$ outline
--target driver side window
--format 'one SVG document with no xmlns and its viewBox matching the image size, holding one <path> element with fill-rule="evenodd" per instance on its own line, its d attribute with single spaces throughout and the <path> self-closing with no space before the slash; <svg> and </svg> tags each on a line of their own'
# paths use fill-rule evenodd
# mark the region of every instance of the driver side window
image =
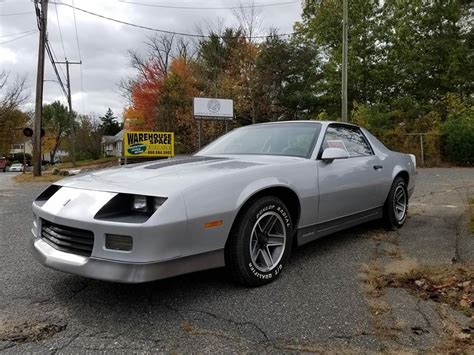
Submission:
<svg viewBox="0 0 474 355">
<path fill-rule="evenodd" d="M 347 151 L 350 157 L 356 157 L 373 155 L 373 152 L 369 144 L 359 128 L 340 125 L 330 125 L 327 130 L 325 136 L 322 147 L 322 150 L 329 148 L 339 148 Z"/>
</svg>

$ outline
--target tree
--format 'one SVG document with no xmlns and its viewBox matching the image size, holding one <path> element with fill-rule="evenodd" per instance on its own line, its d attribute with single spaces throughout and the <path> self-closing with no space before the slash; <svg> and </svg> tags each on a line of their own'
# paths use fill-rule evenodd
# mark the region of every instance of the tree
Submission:
<svg viewBox="0 0 474 355">
<path fill-rule="evenodd" d="M 262 41 L 254 40 L 259 28 L 259 17 L 254 8 L 234 11 L 238 25 L 226 28 L 222 26 L 201 33 L 206 36 L 196 44 L 196 57 L 189 50 L 192 46 L 179 44 L 178 37 L 169 36 L 150 38 L 146 41 L 147 55 L 143 58 L 132 52 L 132 65 L 137 71 L 136 77 L 127 80 L 125 93 L 131 104 L 124 109 L 127 128 L 175 130 L 183 152 L 192 151 L 194 147 L 196 124 L 191 118 L 192 96 L 228 98 L 234 101 L 234 119 L 230 126 L 235 127 L 252 123 L 288 119 L 339 119 L 341 110 L 342 0 L 309 0 L 305 3 L 302 22 L 295 24 L 295 36 L 281 36 L 274 30 Z M 350 120 L 366 125 L 393 148 L 411 152 L 414 144 L 404 144 L 409 133 L 425 133 L 426 154 L 439 154 L 439 141 L 440 133 L 449 142 L 447 131 L 461 122 L 452 118 L 453 107 L 445 98 L 453 95 L 468 107 L 472 106 L 474 84 L 474 32 L 472 24 L 472 2 L 465 0 L 440 1 L 350 0 L 349 5 L 349 84 L 348 88 Z M 202 122 L 202 141 L 206 142 L 223 132 L 223 125 L 217 122 Z M 449 118 L 451 123 L 443 124 Z"/>
<path fill-rule="evenodd" d="M 197 60 L 197 74 L 203 96 L 214 97 L 229 98 L 234 100 L 234 107 L 236 120 L 238 125 L 248 124 L 256 121 L 256 98 L 255 93 L 256 83 L 255 66 L 258 50 L 258 46 L 247 39 L 243 34 L 242 29 L 226 28 L 221 34 L 215 33 L 211 33 L 208 38 L 200 42 Z"/>
<path fill-rule="evenodd" d="M 25 93 L 25 89 L 26 77 L 18 77 L 14 80 L 10 80 L 10 74 L 2 70 L 0 73 L 0 121 L 9 113 L 14 110 L 18 108 L 21 104 L 25 102 L 28 96 Z"/>
<path fill-rule="evenodd" d="M 68 108 L 60 103 L 59 101 L 56 101 L 51 104 L 43 105 L 43 125 L 48 132 L 48 136 L 50 141 L 50 145 L 52 148 L 50 152 L 51 162 L 54 162 L 56 153 L 63 139 L 67 134 L 70 130 L 71 124 L 69 112 Z"/>
<path fill-rule="evenodd" d="M 376 102 L 380 99 L 384 86 L 383 76 L 380 72 L 383 68 L 381 51 L 385 48 L 382 40 L 380 15 L 381 11 L 379 0 L 350 0 L 349 5 L 349 15 L 350 19 L 348 28 L 349 38 L 348 59 L 349 67 L 348 95 L 349 113 L 352 109 L 353 102 L 366 103 Z M 319 47 L 319 57 L 324 58 L 321 67 L 323 81 L 321 82 L 320 95 L 326 111 L 334 118 L 340 117 L 341 103 L 341 89 L 342 37 L 342 1 L 328 0 L 308 2 L 304 9 L 303 16 L 303 21 L 295 26 L 298 33 L 310 40 L 314 40 Z"/>
<path fill-rule="evenodd" d="M 171 63 L 168 74 L 164 80 L 161 94 L 158 103 L 158 112 L 159 124 L 158 129 L 166 131 L 174 131 L 177 151 L 181 153 L 190 153 L 196 150 L 197 146 L 197 127 L 196 122 L 192 116 L 192 98 L 198 95 L 197 82 L 191 66 L 184 58 L 174 58 Z"/>
<path fill-rule="evenodd" d="M 444 144 L 444 150 L 447 157 L 453 162 L 466 165 L 474 163 L 474 105 L 463 103 L 460 98 L 450 94 L 446 99 L 448 107 L 449 107 L 447 120 L 443 124 L 442 128 Z"/>
<path fill-rule="evenodd" d="M 26 77 L 22 78 L 18 77 L 14 80 L 10 80 L 9 73 L 2 71 L 0 74 L 0 156 L 4 155 L 8 155 L 12 143 L 21 137 L 21 131 L 30 118 L 24 113 L 19 110 L 20 105 L 25 102 L 28 96 L 25 93 L 25 89 Z"/>
<path fill-rule="evenodd" d="M 76 143 L 75 141 L 76 155 L 77 159 L 81 160 L 98 159 L 101 157 L 102 153 L 101 141 L 102 137 L 102 131 L 97 121 L 88 116 L 84 115 L 80 115 L 77 120 L 75 125 L 75 129 Z"/>
<path fill-rule="evenodd" d="M 428 2 L 421 0 L 406 1 L 386 0 L 383 9 L 385 41 L 387 45 L 385 50 L 388 73 L 387 77 L 391 79 L 388 86 L 392 98 L 397 98 L 409 96 L 415 99 L 419 103 L 431 105 L 434 101 L 439 101 L 449 93 L 453 93 L 466 100 L 474 89 L 474 49 L 469 41 L 473 34 L 473 26 L 464 26 L 465 20 L 469 18 L 469 5 L 463 5 L 463 1 L 440 1 Z"/>
<path fill-rule="evenodd" d="M 182 38 L 170 35 L 159 35 L 147 38 L 145 45 L 147 49 L 145 58 L 134 51 L 129 51 L 132 67 L 137 70 L 138 74 L 135 78 L 122 81 L 120 85 L 125 97 L 131 102 L 124 110 L 124 125 L 126 129 L 149 130 L 156 129 L 160 124 L 157 109 L 161 87 L 168 74 L 171 64 L 174 59 L 181 58 L 186 62 L 192 59 L 193 54 L 190 43 Z"/>
<path fill-rule="evenodd" d="M 101 121 L 101 125 L 100 123 L 99 128 L 101 130 L 103 135 L 113 136 L 117 134 L 121 130 L 121 126 L 117 121 L 117 117 L 113 116 L 115 115 L 109 107 L 104 116 L 99 117 Z"/>
</svg>

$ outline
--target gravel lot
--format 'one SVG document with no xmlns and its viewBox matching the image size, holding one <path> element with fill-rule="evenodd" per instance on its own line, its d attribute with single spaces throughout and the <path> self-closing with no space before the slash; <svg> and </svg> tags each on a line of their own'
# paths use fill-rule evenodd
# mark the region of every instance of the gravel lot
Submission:
<svg viewBox="0 0 474 355">
<path fill-rule="evenodd" d="M 73 352 L 89 350 L 206 352 L 227 351 L 265 351 L 270 352 L 299 351 L 318 352 L 332 350 L 365 351 L 382 351 L 393 348 L 429 349 L 436 340 L 437 328 L 428 331 L 432 338 L 410 334 L 421 315 L 410 309 L 414 301 L 400 293 L 390 294 L 392 301 L 403 308 L 406 299 L 405 324 L 398 338 L 389 340 L 380 335 L 359 277 L 362 265 L 370 261 L 377 246 L 373 236 L 383 233 L 396 240 L 404 255 L 422 262 L 474 261 L 474 239 L 465 232 L 465 206 L 468 195 L 474 196 L 474 169 L 420 169 L 415 196 L 411 202 L 408 222 L 400 231 L 387 233 L 374 223 L 321 239 L 294 251 L 289 266 L 278 281 L 257 289 L 244 288 L 233 283 L 223 269 L 207 271 L 140 285 L 124 285 L 91 280 L 46 269 L 30 257 L 25 245 L 30 233 L 32 215 L 30 211 L 31 200 L 47 185 L 35 183 L 17 185 L 11 182 L 12 173 L 0 174 L 0 266 L 0 352 Z"/>
</svg>

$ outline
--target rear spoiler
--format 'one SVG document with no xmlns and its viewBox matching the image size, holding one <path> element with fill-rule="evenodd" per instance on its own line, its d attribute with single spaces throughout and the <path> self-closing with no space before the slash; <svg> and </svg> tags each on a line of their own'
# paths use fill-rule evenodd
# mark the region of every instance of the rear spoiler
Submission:
<svg viewBox="0 0 474 355">
<path fill-rule="evenodd" d="M 408 154 L 410 157 L 413 163 L 415 169 L 415 171 L 417 166 L 416 163 L 416 156 L 412 154 Z"/>
</svg>

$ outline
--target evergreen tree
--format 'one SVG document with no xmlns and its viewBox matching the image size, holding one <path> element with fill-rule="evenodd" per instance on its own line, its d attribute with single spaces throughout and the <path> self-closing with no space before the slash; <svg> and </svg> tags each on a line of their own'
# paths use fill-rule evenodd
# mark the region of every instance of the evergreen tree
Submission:
<svg viewBox="0 0 474 355">
<path fill-rule="evenodd" d="M 104 116 L 99 117 L 101 121 L 99 128 L 102 132 L 103 135 L 107 135 L 112 136 L 117 134 L 121 129 L 121 124 L 117 121 L 117 117 L 114 116 L 114 114 L 110 108 L 109 108 Z"/>
</svg>

